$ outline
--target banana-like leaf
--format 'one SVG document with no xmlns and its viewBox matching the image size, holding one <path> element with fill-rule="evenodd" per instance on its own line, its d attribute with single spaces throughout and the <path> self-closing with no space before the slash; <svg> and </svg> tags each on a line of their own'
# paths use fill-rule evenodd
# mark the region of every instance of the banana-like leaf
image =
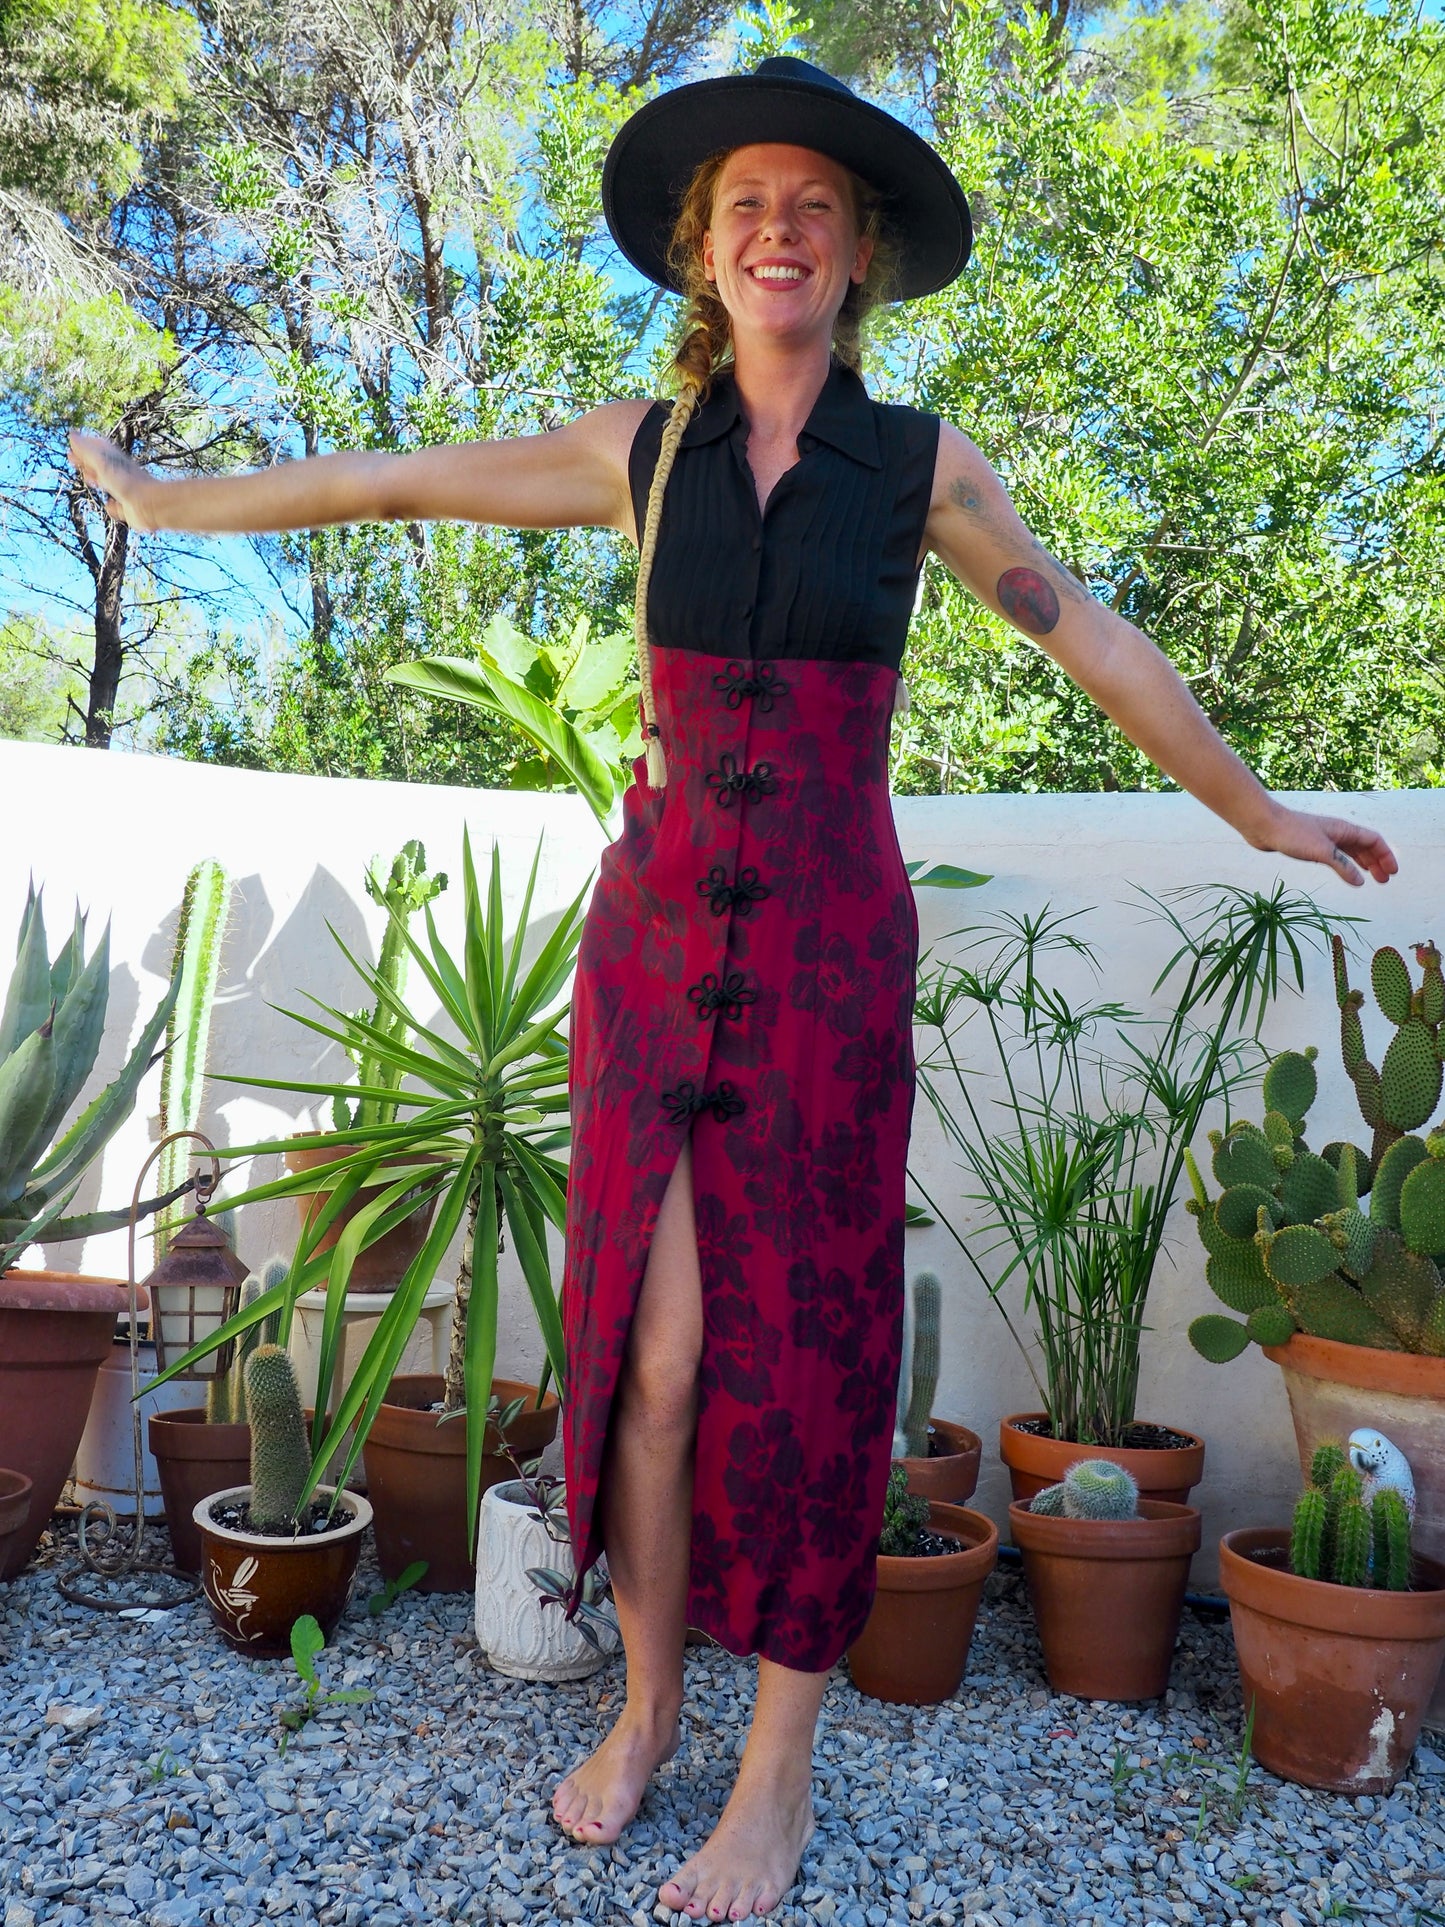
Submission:
<svg viewBox="0 0 1445 1927">
<path fill-rule="evenodd" d="M 925 886 L 955 889 L 979 887 L 992 880 L 991 875 L 972 872 L 951 864 L 938 864 L 926 866 L 921 859 L 905 864 L 905 868 L 915 887 Z"/>
<path fill-rule="evenodd" d="M 454 658 L 436 657 L 397 665 L 386 671 L 386 680 L 425 695 L 458 701 L 505 717 L 542 749 L 567 775 L 587 801 L 601 825 L 609 829 L 617 794 L 617 777 L 588 744 L 581 732 L 547 703 L 499 670 Z"/>
</svg>

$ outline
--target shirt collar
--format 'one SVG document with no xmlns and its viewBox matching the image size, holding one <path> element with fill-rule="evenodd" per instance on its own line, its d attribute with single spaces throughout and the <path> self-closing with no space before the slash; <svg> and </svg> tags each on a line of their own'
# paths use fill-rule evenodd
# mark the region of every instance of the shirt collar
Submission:
<svg viewBox="0 0 1445 1927">
<path fill-rule="evenodd" d="M 882 468 L 872 402 L 860 377 L 835 359 L 831 364 L 829 374 L 800 435 L 800 445 L 804 439 L 824 442 L 862 465 L 876 469 Z M 715 379 L 707 399 L 695 413 L 681 437 L 681 445 L 685 447 L 714 442 L 747 422 L 731 371 L 724 371 Z"/>
</svg>

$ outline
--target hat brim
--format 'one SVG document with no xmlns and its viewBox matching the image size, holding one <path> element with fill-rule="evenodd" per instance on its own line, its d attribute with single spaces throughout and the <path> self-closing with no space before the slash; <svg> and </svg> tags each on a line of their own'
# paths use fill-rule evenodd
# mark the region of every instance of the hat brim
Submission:
<svg viewBox="0 0 1445 1927">
<path fill-rule="evenodd" d="M 814 149 L 856 173 L 885 196 L 885 219 L 897 254 L 896 297 L 907 300 L 936 292 L 960 274 L 971 251 L 972 225 L 965 195 L 946 164 L 929 144 L 893 116 L 839 87 L 825 87 L 784 76 L 733 75 L 684 85 L 650 100 L 623 125 L 612 143 L 603 169 L 602 198 L 607 225 L 625 258 L 651 281 L 675 290 L 679 287 L 667 260 L 668 246 L 685 190 L 700 163 L 719 151 L 746 145 L 779 143 Z"/>
</svg>

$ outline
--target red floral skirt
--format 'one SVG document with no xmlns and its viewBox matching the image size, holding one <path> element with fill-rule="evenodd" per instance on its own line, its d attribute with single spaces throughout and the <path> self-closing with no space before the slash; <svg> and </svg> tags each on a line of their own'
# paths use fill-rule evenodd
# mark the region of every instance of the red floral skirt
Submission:
<svg viewBox="0 0 1445 1927">
<path fill-rule="evenodd" d="M 605 852 L 581 943 L 571 1019 L 572 1150 L 562 1308 L 570 1364 L 563 1432 L 570 1522 L 580 1578 L 602 1552 L 597 1495 L 617 1381 L 660 1204 L 683 1144 L 690 1134 L 704 1325 L 687 1618 L 729 1649 L 811 1672 L 828 1669 L 860 1632 L 869 1611 L 893 1431 L 903 1305 L 904 1177 L 914 1086 L 911 1024 L 917 955 L 916 906 L 897 843 L 887 782 L 888 735 L 897 675 L 884 665 L 742 660 L 674 649 L 653 650 L 654 689 L 670 776 L 663 792 L 647 789 L 639 759 L 619 838 Z"/>
</svg>

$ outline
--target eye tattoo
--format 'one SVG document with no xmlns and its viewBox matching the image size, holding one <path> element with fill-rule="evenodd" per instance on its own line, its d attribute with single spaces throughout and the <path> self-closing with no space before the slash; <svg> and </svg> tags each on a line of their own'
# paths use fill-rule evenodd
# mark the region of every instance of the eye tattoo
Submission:
<svg viewBox="0 0 1445 1927">
<path fill-rule="evenodd" d="M 1060 619 L 1060 605 L 1054 589 L 1040 574 L 1030 568 L 1018 567 L 1007 571 L 998 579 L 997 592 L 1003 611 L 1021 628 L 1040 635 L 1050 633 Z"/>
</svg>

